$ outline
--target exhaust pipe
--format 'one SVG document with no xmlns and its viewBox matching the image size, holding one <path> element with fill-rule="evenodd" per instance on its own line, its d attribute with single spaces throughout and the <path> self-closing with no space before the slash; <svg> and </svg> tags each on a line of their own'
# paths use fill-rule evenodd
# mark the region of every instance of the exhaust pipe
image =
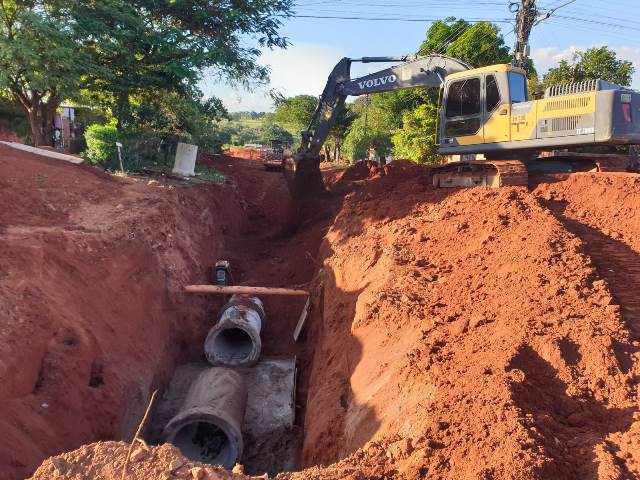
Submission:
<svg viewBox="0 0 640 480">
<path fill-rule="evenodd" d="M 238 295 L 234 295 L 231 299 L 222 309 L 219 315 L 217 324 L 210 330 L 205 342 L 204 350 L 209 363 L 215 366 L 244 367 L 253 365 L 259 358 L 261 350 L 261 340 L 260 336 L 263 323 L 265 319 L 265 312 L 263 303 L 259 298 Z"/>
<path fill-rule="evenodd" d="M 176 446 L 184 456 L 192 460 L 215 465 L 221 465 L 230 470 L 241 457 L 244 446 L 242 436 L 242 425 L 245 414 L 247 398 L 247 388 L 240 374 L 234 371 L 223 368 L 208 368 L 198 375 L 191 385 L 181 408 L 165 427 L 162 436 L 163 440 Z"/>
</svg>

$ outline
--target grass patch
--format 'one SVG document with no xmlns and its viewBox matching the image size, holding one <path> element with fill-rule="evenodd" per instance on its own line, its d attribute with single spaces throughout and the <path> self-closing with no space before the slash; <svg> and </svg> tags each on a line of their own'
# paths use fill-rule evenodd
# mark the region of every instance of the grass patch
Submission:
<svg viewBox="0 0 640 480">
<path fill-rule="evenodd" d="M 197 178 L 219 184 L 225 183 L 225 178 L 224 174 L 215 168 L 208 166 L 197 166 L 195 171 Z"/>
</svg>

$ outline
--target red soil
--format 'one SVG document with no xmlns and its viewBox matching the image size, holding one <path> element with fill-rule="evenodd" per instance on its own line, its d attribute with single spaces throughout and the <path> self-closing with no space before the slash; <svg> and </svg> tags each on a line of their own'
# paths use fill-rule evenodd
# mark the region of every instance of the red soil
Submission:
<svg viewBox="0 0 640 480">
<path fill-rule="evenodd" d="M 238 229 L 241 206 L 237 195 L 230 185 L 213 189 L 206 186 L 185 187 L 118 179 L 88 167 L 81 167 L 0 146 L 0 218 L 0 324 L 0 401 L 0 479 L 27 477 L 45 457 L 100 439 L 128 437 L 145 409 L 151 390 L 169 381 L 178 358 L 200 357 L 201 349 L 192 340 L 206 334 L 209 322 L 203 321 L 204 300 L 194 297 L 187 298 L 180 292 L 185 283 L 205 280 L 207 269 L 223 250 L 223 232 Z"/>
<path fill-rule="evenodd" d="M 333 189 L 347 192 L 344 204 L 322 247 L 324 289 L 310 338 L 317 342 L 306 412 L 303 460 L 306 466 L 344 461 L 326 468 L 317 468 L 285 478 L 388 478 L 636 478 L 640 473 L 640 427 L 636 387 L 638 376 L 637 296 L 640 267 L 637 252 L 630 247 L 637 242 L 640 182 L 637 175 L 578 176 L 530 191 L 524 188 L 447 190 L 433 190 L 426 170 L 397 161 L 383 170 L 364 163 L 339 175 Z M 586 216 L 590 234 L 600 236 L 597 244 L 564 215 Z M 613 227 L 622 241 L 609 237 Z"/>
<path fill-rule="evenodd" d="M 640 476 L 640 426 L 637 396 L 640 311 L 636 293 L 640 284 L 639 176 L 617 174 L 535 178 L 528 188 L 434 190 L 427 170 L 404 161 L 382 168 L 366 163 L 326 174 L 332 193 L 314 205 L 294 206 L 303 215 L 299 223 L 287 223 L 289 205 L 280 174 L 264 172 L 258 163 L 225 158 L 218 166 L 230 179 L 223 189 L 184 189 L 184 200 L 193 203 L 219 201 L 220 208 L 210 213 L 221 222 L 215 230 L 206 216 L 181 221 L 170 215 L 169 225 L 182 230 L 173 251 L 149 254 L 149 247 L 128 250 L 119 267 L 149 263 L 145 270 L 160 287 L 147 286 L 142 275 L 109 275 L 99 261 L 101 248 L 115 255 L 126 241 L 117 235 L 120 223 L 104 228 L 113 204 L 124 195 L 134 213 L 122 222 L 146 223 L 154 206 L 165 205 L 164 214 L 192 212 L 165 189 L 153 197 L 148 186 L 101 178 L 81 168 L 82 181 L 38 190 L 38 178 L 15 180 L 37 218 L 15 206 L 21 228 L 31 229 L 11 246 L 23 260 L 0 279 L 0 295 L 11 300 L 19 283 L 43 285 L 15 303 L 35 311 L 30 318 L 2 306 L 9 318 L 28 318 L 27 338 L 64 367 L 53 380 L 41 383 L 48 389 L 64 384 L 52 397 L 44 397 L 34 372 L 19 398 L 8 398 L 24 409 L 0 413 L 3 442 L 12 433 L 25 449 L 45 443 L 48 447 L 18 458 L 40 458 L 46 453 L 78 447 L 80 441 L 118 435 L 102 424 L 99 405 L 108 405 L 111 422 L 119 418 L 124 379 L 136 376 L 138 383 L 171 374 L 170 359 L 160 366 L 151 364 L 150 357 L 165 361 L 168 335 L 175 334 L 176 312 L 184 312 L 179 324 L 191 327 L 189 348 L 201 348 L 201 333 L 194 324 L 204 303 L 175 295 L 177 282 L 197 281 L 203 274 L 185 259 L 186 255 L 225 255 L 232 261 L 237 282 L 277 286 L 304 283 L 314 292 L 305 343 L 293 344 L 289 339 L 301 306 L 270 299 L 265 336 L 265 354 L 297 354 L 301 365 L 299 398 L 304 403 L 303 472 L 279 475 L 282 479 L 395 478 L 625 479 Z M 89 477 L 110 462 L 121 462 L 123 449 L 97 456 L 92 451 L 109 452 L 119 444 L 98 444 L 63 456 L 64 478 Z M 0 353 L 3 363 L 22 355 L 6 378 L 24 380 L 16 366 L 36 364 L 32 346 L 26 349 L 22 330 L 7 337 L 12 351 Z M 90 360 L 93 351 L 106 355 L 102 389 L 111 396 L 92 397 Z M 119 314 L 121 295 L 135 308 L 152 310 L 160 302 L 164 308 L 154 320 L 165 329 L 150 337 L 144 311 Z M 102 225 L 101 241 L 86 254 L 81 243 L 53 243 L 57 236 L 77 235 L 82 239 Z M 64 422 L 39 406 L 45 398 L 70 405 Z M 77 334 L 70 347 L 48 322 L 62 321 Z M 143 460 L 134 478 L 155 478 L 155 459 Z M 170 255 L 177 268 L 168 271 L 169 289 L 156 279 L 168 266 L 162 255 Z M 29 255 L 19 249 L 34 241 L 47 254 Z M 74 202 L 101 191 L 84 213 Z M 34 478 L 50 478 L 53 459 L 44 464 Z M 33 439 L 18 436 L 30 422 L 47 427 L 28 431 Z M 71 203 L 68 213 L 50 210 L 47 204 Z M 88 233 L 72 233 L 81 218 Z M 13 258 L 3 242 L 3 263 Z M 137 299 L 127 296 L 131 288 L 141 289 Z M 165 227 L 158 216 L 151 215 L 159 229 Z M 197 247 L 214 239 L 216 248 Z M 74 299 L 86 289 L 94 294 Z M 36 269 L 49 258 L 48 268 Z"/>
<path fill-rule="evenodd" d="M 129 448 L 129 444 L 121 442 L 101 442 L 95 444 L 84 446 L 75 451 L 63 454 L 55 458 L 47 459 L 39 468 L 33 479 L 38 480 L 46 480 L 78 478 L 110 480 L 121 480 Z M 133 451 L 126 470 L 128 479 L 135 478 L 155 480 L 169 478 L 177 480 L 230 480 L 248 478 L 243 475 L 234 473 L 221 469 L 186 460 L 173 445 L 163 445 L 159 447 L 150 447 L 139 445 Z"/>
<path fill-rule="evenodd" d="M 253 160 L 258 160 L 262 159 L 263 153 L 259 149 L 253 148 L 237 147 L 233 147 L 224 153 L 228 155 L 237 158 Z"/>
</svg>

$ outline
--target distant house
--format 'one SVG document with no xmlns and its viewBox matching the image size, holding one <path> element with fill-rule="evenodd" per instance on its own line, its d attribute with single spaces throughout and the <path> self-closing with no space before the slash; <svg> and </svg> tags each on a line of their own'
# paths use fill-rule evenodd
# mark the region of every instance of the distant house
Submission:
<svg viewBox="0 0 640 480">
<path fill-rule="evenodd" d="M 72 154 L 81 152 L 84 148 L 84 134 L 85 126 L 83 122 L 79 120 L 79 114 L 84 110 L 89 110 L 85 107 L 80 107 L 67 104 L 62 104 L 56 113 L 54 119 L 54 129 L 52 141 L 52 145 L 56 148 Z"/>
</svg>

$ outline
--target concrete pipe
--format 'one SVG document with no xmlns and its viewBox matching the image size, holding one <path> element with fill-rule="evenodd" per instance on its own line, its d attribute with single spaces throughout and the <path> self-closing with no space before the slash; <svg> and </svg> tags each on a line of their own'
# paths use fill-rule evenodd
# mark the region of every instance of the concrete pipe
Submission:
<svg viewBox="0 0 640 480">
<path fill-rule="evenodd" d="M 261 348 L 261 340 L 260 335 L 265 316 L 264 306 L 259 298 L 238 295 L 234 295 L 231 299 L 222 309 L 219 315 L 217 324 L 210 330 L 205 342 L 205 353 L 208 360 L 212 365 L 236 367 L 253 365 L 259 359 Z"/>
<path fill-rule="evenodd" d="M 243 450 L 242 427 L 247 401 L 247 388 L 240 374 L 234 371 L 223 368 L 209 368 L 198 375 L 191 385 L 180 410 L 167 424 L 162 434 L 163 440 L 176 446 L 184 456 L 192 460 L 215 465 L 222 465 L 226 468 L 232 468 L 241 457 Z"/>
</svg>

